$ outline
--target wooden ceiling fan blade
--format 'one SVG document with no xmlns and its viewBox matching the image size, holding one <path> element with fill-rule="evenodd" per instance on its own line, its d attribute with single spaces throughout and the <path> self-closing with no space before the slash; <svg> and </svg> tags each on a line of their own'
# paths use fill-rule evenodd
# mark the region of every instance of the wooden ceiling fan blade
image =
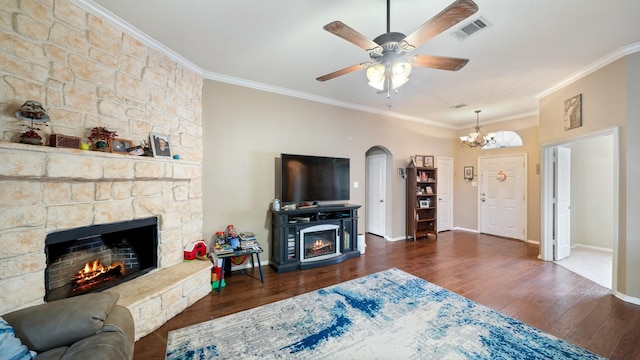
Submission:
<svg viewBox="0 0 640 360">
<path fill-rule="evenodd" d="M 457 0 L 403 39 L 406 43 L 414 48 L 416 48 L 423 44 L 427 41 L 445 31 L 478 11 L 478 6 L 471 0 Z"/>
<path fill-rule="evenodd" d="M 340 21 L 334 21 L 324 26 L 323 29 L 340 37 L 361 48 L 365 50 L 370 50 L 380 46 L 372 40 L 363 35 Z"/>
<path fill-rule="evenodd" d="M 324 81 L 332 79 L 337 77 L 343 75 L 363 69 L 368 63 L 363 63 L 355 65 L 333 72 L 316 78 L 316 80 L 320 81 Z"/>
<path fill-rule="evenodd" d="M 417 67 L 432 68 L 444 70 L 456 71 L 461 69 L 468 63 L 469 59 L 449 57 L 438 56 L 424 55 L 417 55 L 413 58 L 412 65 Z"/>
</svg>

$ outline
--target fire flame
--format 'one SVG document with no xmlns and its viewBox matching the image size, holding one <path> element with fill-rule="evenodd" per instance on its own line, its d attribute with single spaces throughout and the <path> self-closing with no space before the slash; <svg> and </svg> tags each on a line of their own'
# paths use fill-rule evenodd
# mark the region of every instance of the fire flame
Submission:
<svg viewBox="0 0 640 360">
<path fill-rule="evenodd" d="M 81 284 L 85 282 L 89 281 L 101 275 L 119 267 L 120 274 L 124 276 L 125 270 L 124 263 L 117 261 L 106 267 L 102 265 L 98 258 L 91 262 L 86 262 L 84 266 L 73 278 L 77 284 Z"/>
</svg>

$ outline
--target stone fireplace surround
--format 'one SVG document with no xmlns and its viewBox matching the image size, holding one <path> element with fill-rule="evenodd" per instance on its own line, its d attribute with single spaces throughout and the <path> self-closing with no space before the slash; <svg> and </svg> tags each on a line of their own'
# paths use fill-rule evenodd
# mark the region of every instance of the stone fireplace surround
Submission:
<svg viewBox="0 0 640 360">
<path fill-rule="evenodd" d="M 158 269 L 109 290 L 120 293 L 119 304 L 127 306 L 134 316 L 137 340 L 151 332 L 210 292 L 211 288 L 210 261 L 182 262 L 184 245 L 201 237 L 201 212 L 200 164 L 187 162 L 97 152 L 0 142 L 0 198 L 10 202 L 9 207 L 0 207 L 0 280 L 3 290 L 0 294 L 0 314 L 44 302 L 45 240 L 47 234 L 70 228 L 132 220 L 157 216 L 159 220 L 158 243 Z"/>
</svg>

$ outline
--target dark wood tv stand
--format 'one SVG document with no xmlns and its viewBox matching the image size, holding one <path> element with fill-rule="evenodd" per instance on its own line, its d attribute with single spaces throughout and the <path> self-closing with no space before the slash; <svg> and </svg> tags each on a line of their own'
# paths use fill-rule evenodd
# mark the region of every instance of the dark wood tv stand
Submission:
<svg viewBox="0 0 640 360">
<path fill-rule="evenodd" d="M 278 273 L 315 268 L 342 262 L 349 258 L 360 256 L 357 246 L 357 232 L 358 228 L 357 221 L 357 210 L 362 206 L 358 205 L 335 205 L 331 206 L 321 206 L 292 210 L 271 211 L 272 222 L 270 266 Z M 338 233 L 340 255 L 331 258 L 314 261 L 303 262 L 300 258 L 300 232 L 305 229 L 317 225 L 335 225 L 339 226 Z"/>
</svg>

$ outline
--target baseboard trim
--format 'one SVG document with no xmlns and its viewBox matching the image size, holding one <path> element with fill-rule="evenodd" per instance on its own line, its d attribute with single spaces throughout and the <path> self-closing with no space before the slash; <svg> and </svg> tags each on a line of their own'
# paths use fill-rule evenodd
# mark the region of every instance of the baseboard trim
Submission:
<svg viewBox="0 0 640 360">
<path fill-rule="evenodd" d="M 640 299 L 635 297 L 631 297 L 621 293 L 612 291 L 612 294 L 616 297 L 626 302 L 631 303 L 636 305 L 640 305 Z"/>
</svg>

